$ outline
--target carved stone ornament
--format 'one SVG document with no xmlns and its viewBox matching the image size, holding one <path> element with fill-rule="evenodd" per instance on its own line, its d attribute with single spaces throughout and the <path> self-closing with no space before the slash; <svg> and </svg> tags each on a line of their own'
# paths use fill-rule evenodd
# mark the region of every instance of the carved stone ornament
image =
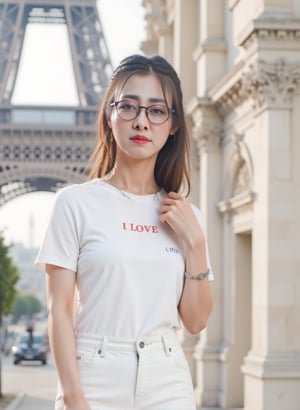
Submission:
<svg viewBox="0 0 300 410">
<path fill-rule="evenodd" d="M 237 175 L 233 192 L 233 196 L 241 195 L 244 191 L 249 190 L 250 182 L 250 178 L 246 163 L 244 161 L 242 165 L 243 166 L 241 166 Z"/>
<path fill-rule="evenodd" d="M 300 82 L 300 62 L 296 63 L 287 63 L 284 58 L 280 58 L 274 63 L 269 63 L 262 60 L 258 61 L 257 67 L 250 65 L 248 70 L 242 74 L 242 91 L 246 94 L 253 100 L 255 108 L 259 108 L 265 103 L 276 106 L 288 105 L 291 103 L 292 95 L 297 88 Z"/>
<path fill-rule="evenodd" d="M 234 210 L 247 206 L 251 206 L 255 198 L 254 192 L 252 191 L 253 179 L 253 167 L 250 152 L 243 140 L 244 136 L 236 132 L 232 137 L 234 149 L 228 163 L 226 174 L 224 200 L 219 203 L 219 209 L 221 213 L 226 214 L 228 218 Z"/>
<path fill-rule="evenodd" d="M 225 116 L 233 110 L 238 106 L 242 104 L 248 97 L 246 92 L 244 92 L 242 85 L 242 81 L 240 77 L 233 85 L 231 88 L 226 91 L 223 95 L 219 97 L 217 102 L 216 104 L 218 108 L 218 110 L 222 116 Z"/>
<path fill-rule="evenodd" d="M 291 104 L 293 94 L 300 83 L 300 62 L 288 63 L 283 57 L 274 62 L 267 62 L 260 60 L 255 64 L 250 64 L 246 69 L 240 68 L 235 74 L 236 78 L 230 87 L 221 95 L 217 97 L 216 104 L 221 115 L 225 116 L 247 100 L 251 100 L 254 109 L 258 109 L 266 104 L 272 107 L 287 107 Z"/>
<path fill-rule="evenodd" d="M 207 99 L 203 98 L 203 99 L 196 98 L 188 104 L 187 110 L 192 120 L 193 125 L 192 132 L 192 136 L 196 144 L 198 149 L 199 155 L 204 151 L 214 151 L 219 149 L 222 129 L 222 125 L 220 117 L 213 103 Z"/>
<path fill-rule="evenodd" d="M 221 128 L 218 124 L 213 121 L 204 121 L 200 127 L 194 127 L 192 131 L 192 136 L 197 146 L 199 154 L 210 151 L 214 151 L 219 148 L 220 142 L 220 138 Z"/>
<path fill-rule="evenodd" d="M 243 72 L 241 78 L 242 78 L 241 87 L 241 93 L 244 97 L 244 99 L 249 99 L 249 98 L 253 100 L 253 107 L 257 107 L 262 105 L 264 101 L 264 91 L 262 86 L 258 83 L 257 78 L 257 72 L 256 68 L 252 65 L 250 65 L 248 69 L 248 70 Z"/>
</svg>

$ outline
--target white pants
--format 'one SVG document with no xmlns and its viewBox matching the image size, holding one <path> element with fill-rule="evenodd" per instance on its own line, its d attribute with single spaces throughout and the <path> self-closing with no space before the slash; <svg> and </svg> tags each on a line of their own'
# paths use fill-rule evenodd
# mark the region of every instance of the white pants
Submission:
<svg viewBox="0 0 300 410">
<path fill-rule="evenodd" d="M 104 338 L 99 338 L 89 335 L 77 335 L 77 357 L 81 383 L 87 400 L 92 410 L 127 410 L 131 409 L 144 410 L 195 410 L 196 408 L 192 383 L 189 367 L 175 332 L 171 332 L 163 336 L 141 338 L 137 341 L 112 337 Z M 55 410 L 64 410 L 64 405 L 60 391 L 56 400 Z"/>
</svg>

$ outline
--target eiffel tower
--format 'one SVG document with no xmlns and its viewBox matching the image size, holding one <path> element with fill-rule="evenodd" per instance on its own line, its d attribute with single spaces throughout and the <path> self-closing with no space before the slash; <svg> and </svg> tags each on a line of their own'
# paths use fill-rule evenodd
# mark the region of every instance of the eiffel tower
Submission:
<svg viewBox="0 0 300 410">
<path fill-rule="evenodd" d="M 95 139 L 95 123 L 100 103 L 112 72 L 111 62 L 95 0 L 0 0 L 0 206 L 18 196 L 35 191 L 55 191 L 60 187 L 69 183 L 77 183 L 84 180 L 83 173 Z M 78 98 L 78 106 L 30 105 L 20 105 L 12 103 L 24 42 L 25 31 L 29 24 L 58 24 L 67 27 L 68 37 Z"/>
</svg>

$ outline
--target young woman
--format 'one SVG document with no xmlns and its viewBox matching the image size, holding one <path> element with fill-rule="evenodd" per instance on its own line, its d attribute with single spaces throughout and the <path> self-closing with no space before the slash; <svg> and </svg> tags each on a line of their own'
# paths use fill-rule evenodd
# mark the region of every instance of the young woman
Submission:
<svg viewBox="0 0 300 410">
<path fill-rule="evenodd" d="M 114 72 L 103 101 L 99 119 L 98 144 L 93 154 L 89 182 L 67 187 L 57 194 L 49 225 L 36 262 L 44 265 L 47 273 L 47 282 L 50 342 L 59 380 L 59 393 L 56 400 L 56 410 L 107 410 L 112 409 L 195 410 L 194 393 L 187 363 L 176 335 L 181 321 L 189 332 L 197 333 L 204 328 L 212 308 L 212 299 L 209 281 L 212 277 L 200 211 L 180 193 L 184 186 L 189 192 L 188 159 L 188 136 L 184 117 L 180 82 L 172 66 L 160 56 L 150 58 L 134 55 L 123 60 Z"/>
</svg>

